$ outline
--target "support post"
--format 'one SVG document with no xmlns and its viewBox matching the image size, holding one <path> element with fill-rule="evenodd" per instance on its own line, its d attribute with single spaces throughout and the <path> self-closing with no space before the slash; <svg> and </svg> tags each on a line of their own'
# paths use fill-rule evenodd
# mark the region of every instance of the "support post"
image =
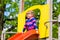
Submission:
<svg viewBox="0 0 60 40">
<path fill-rule="evenodd" d="M 60 15 L 59 13 L 58 20 L 58 40 L 60 40 Z"/>
<path fill-rule="evenodd" d="M 19 5 L 20 3 L 19 8 L 19 12 L 20 14 L 23 10 L 24 12 L 24 0 L 20 0 Z"/>
<path fill-rule="evenodd" d="M 50 11 L 50 21 L 52 21 L 52 10 L 53 12 L 52 8 L 53 0 L 47 0 L 47 4 L 49 4 L 50 8 L 49 7 Z M 49 38 L 46 40 L 52 40 L 52 22 L 50 22 L 50 27 L 49 32 L 50 30 L 49 34 Z"/>
</svg>

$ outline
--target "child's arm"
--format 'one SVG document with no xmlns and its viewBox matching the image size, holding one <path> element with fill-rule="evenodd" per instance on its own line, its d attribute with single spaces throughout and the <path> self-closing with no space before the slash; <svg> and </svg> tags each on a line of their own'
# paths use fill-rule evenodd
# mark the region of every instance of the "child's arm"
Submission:
<svg viewBox="0 0 60 40">
<path fill-rule="evenodd" d="M 25 29 L 25 27 L 23 30 L 24 33 Z"/>
<path fill-rule="evenodd" d="M 36 20 L 33 20 L 33 25 L 36 30 L 38 29 L 36 24 Z"/>
<path fill-rule="evenodd" d="M 38 33 L 38 29 L 36 24 L 36 20 L 33 20 L 33 25 L 37 33 Z"/>
<path fill-rule="evenodd" d="M 36 30 L 38 29 L 35 21 L 34 24 L 33 24 Z"/>
<path fill-rule="evenodd" d="M 24 25 L 23 33 L 25 31 L 26 27 L 26 25 Z"/>
</svg>

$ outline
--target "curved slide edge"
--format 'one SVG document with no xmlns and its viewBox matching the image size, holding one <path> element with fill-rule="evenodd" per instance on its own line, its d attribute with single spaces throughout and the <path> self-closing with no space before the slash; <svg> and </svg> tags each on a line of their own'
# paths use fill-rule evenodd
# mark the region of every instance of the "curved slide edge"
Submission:
<svg viewBox="0 0 60 40">
<path fill-rule="evenodd" d="M 36 33 L 36 30 L 29 30 L 31 31 L 26 31 L 28 32 L 21 34 L 23 33 L 18 33 L 9 38 L 8 40 L 21 40 L 30 39 L 28 38 L 33 39 L 31 38 L 33 34 L 34 36 L 37 35 L 36 37 L 38 37 L 38 33 Z"/>
</svg>

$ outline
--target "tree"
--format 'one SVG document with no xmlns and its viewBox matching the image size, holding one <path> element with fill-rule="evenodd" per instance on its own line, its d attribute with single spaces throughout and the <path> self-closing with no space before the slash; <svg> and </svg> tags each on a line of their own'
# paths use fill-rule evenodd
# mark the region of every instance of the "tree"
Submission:
<svg viewBox="0 0 60 40">
<path fill-rule="evenodd" d="M 2 32 L 2 29 L 6 27 L 7 28 L 8 25 L 12 26 L 11 25 L 15 27 L 16 24 L 16 21 L 17 21 L 17 17 L 16 18 L 17 14 L 16 13 L 18 13 L 17 11 L 18 11 L 18 6 L 17 6 L 18 4 L 17 4 L 18 3 L 18 0 L 16 0 L 17 1 L 12 3 L 12 0 L 0 0 L 0 37 Z M 4 14 L 7 11 L 10 11 L 10 9 L 12 10 L 12 8 L 15 8 L 15 11 L 13 12 L 11 11 L 11 14 L 9 16 L 6 16 Z M 10 8 L 6 8 L 6 6 L 7 4 L 12 4 L 12 6 Z M 11 19 L 11 16 L 15 16 Z M 16 20 L 13 20 L 13 19 L 16 19 Z M 11 22 L 10 20 L 12 20 Z M 13 14 L 13 13 L 15 13 Z M 16 3 L 17 2 L 17 3 Z M 14 14 L 15 14 L 15 15 Z"/>
<path fill-rule="evenodd" d="M 1 33 L 3 28 L 3 18 L 5 7 L 4 1 L 2 0 L 0 0 L 0 35 L 1 37 Z"/>
</svg>

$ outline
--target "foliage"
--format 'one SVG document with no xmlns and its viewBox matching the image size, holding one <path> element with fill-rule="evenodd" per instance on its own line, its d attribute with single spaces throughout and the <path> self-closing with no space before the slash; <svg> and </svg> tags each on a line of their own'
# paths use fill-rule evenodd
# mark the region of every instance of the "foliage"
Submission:
<svg viewBox="0 0 60 40">
<path fill-rule="evenodd" d="M 19 0 L 14 1 L 10 0 L 5 0 L 4 4 L 5 2 L 6 4 L 5 11 L 4 15 L 5 13 L 4 18 L 4 22 L 5 20 L 4 27 L 4 29 L 5 27 L 6 29 L 7 25 L 12 25 L 13 26 L 17 25 L 17 18 L 19 10 L 18 6 L 18 2 Z"/>
<path fill-rule="evenodd" d="M 58 19 L 58 15 L 60 14 L 60 2 L 57 2 L 57 0 L 53 0 L 53 19 L 57 19 L 56 20 Z M 58 38 L 58 23 L 53 24 L 53 28 L 52 26 L 53 30 L 52 29 L 53 33 L 52 33 L 54 38 Z"/>
</svg>

